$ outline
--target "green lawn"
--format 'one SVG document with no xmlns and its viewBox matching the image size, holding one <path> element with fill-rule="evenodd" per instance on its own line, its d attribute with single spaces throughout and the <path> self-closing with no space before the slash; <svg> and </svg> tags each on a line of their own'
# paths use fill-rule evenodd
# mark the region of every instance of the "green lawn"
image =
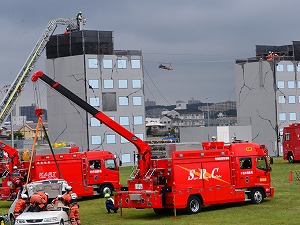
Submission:
<svg viewBox="0 0 300 225">
<path fill-rule="evenodd" d="M 215 225 L 231 225 L 235 224 L 244 225 L 265 224 L 269 225 L 294 224 L 300 224 L 300 181 L 296 181 L 294 175 L 294 181 L 290 182 L 289 179 L 290 170 L 295 171 L 300 170 L 300 163 L 289 164 L 281 158 L 275 158 L 272 167 L 272 184 L 275 188 L 275 198 L 266 199 L 262 204 L 256 205 L 249 203 L 238 203 L 213 206 L 207 206 L 202 209 L 202 212 L 196 215 L 187 215 L 183 213 L 178 213 L 176 221 L 172 216 L 158 216 L 150 209 L 136 210 L 138 209 L 123 209 L 123 218 L 120 218 L 120 214 L 107 214 L 105 208 L 104 199 L 98 199 L 100 198 L 81 200 L 80 202 L 81 220 L 83 225 L 98 224 L 102 224 L 115 225 L 119 224 L 126 225 L 142 225 L 146 224 L 157 225 L 171 224 L 186 225 L 192 224 Z M 131 171 L 131 167 L 121 168 L 121 183 L 126 186 L 126 181 Z M 6 213 L 11 203 L 11 202 L 4 201 L 0 203 L 0 214 Z"/>
</svg>

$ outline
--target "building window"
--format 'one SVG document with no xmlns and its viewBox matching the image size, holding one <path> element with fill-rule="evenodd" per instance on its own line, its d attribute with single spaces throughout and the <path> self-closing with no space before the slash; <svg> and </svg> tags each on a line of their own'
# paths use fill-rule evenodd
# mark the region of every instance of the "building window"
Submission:
<svg viewBox="0 0 300 225">
<path fill-rule="evenodd" d="M 117 60 L 118 68 L 121 69 L 126 69 L 127 68 L 127 64 L 125 59 L 119 59 Z"/>
<path fill-rule="evenodd" d="M 134 79 L 133 81 L 132 79 L 132 88 L 135 89 L 141 88 L 141 81 L 139 78 L 138 80 Z"/>
<path fill-rule="evenodd" d="M 94 145 L 100 145 L 101 143 L 101 136 L 97 135 L 92 135 L 91 138 L 91 143 Z"/>
<path fill-rule="evenodd" d="M 288 100 L 290 104 L 295 104 L 296 103 L 296 99 L 295 96 L 290 96 L 289 95 Z"/>
<path fill-rule="evenodd" d="M 283 72 L 284 70 L 284 69 L 283 65 L 277 65 L 276 69 L 278 73 L 279 72 Z"/>
<path fill-rule="evenodd" d="M 133 105 L 136 106 L 141 106 L 142 104 L 142 97 L 138 96 L 132 98 L 133 102 Z"/>
<path fill-rule="evenodd" d="M 129 124 L 129 117 L 127 116 L 120 116 L 119 121 L 120 119 L 120 125 L 124 126 L 128 126 Z"/>
<path fill-rule="evenodd" d="M 295 112 L 292 112 L 290 113 L 289 114 L 290 119 L 289 117 L 290 121 L 296 121 L 296 113 Z"/>
<path fill-rule="evenodd" d="M 277 83 L 277 87 L 280 89 L 284 89 L 285 87 L 284 81 L 278 81 Z"/>
<path fill-rule="evenodd" d="M 90 117 L 90 122 L 92 127 L 100 127 L 101 126 L 101 122 L 97 119 L 92 117 L 91 119 Z"/>
<path fill-rule="evenodd" d="M 129 153 L 125 153 L 127 154 L 122 154 L 121 159 L 123 164 L 124 163 L 130 163 L 131 162 L 130 155 Z"/>
<path fill-rule="evenodd" d="M 139 59 L 132 59 L 131 62 L 131 68 L 134 69 L 140 69 L 141 68 L 141 64 Z"/>
<path fill-rule="evenodd" d="M 88 68 L 93 69 L 97 69 L 98 67 L 98 60 L 94 58 L 89 58 L 88 61 Z"/>
<path fill-rule="evenodd" d="M 95 79 L 97 80 L 89 80 L 89 88 L 94 89 L 98 89 L 99 87 L 99 80 Z"/>
<path fill-rule="evenodd" d="M 287 71 L 290 72 L 294 72 L 294 65 L 287 65 Z"/>
<path fill-rule="evenodd" d="M 134 135 L 142 140 L 144 140 L 144 136 L 141 132 L 141 134 L 136 134 Z"/>
<path fill-rule="evenodd" d="M 143 123 L 143 117 L 141 116 L 135 116 L 133 117 L 134 125 L 142 125 Z"/>
<path fill-rule="evenodd" d="M 290 89 L 294 89 L 295 87 L 295 82 L 293 81 L 288 81 L 288 88 Z"/>
<path fill-rule="evenodd" d="M 123 137 L 121 135 L 121 141 L 122 145 L 124 143 L 129 143 L 129 141 Z"/>
<path fill-rule="evenodd" d="M 110 59 L 103 59 L 103 68 L 106 69 L 112 69 L 112 60 Z"/>
<path fill-rule="evenodd" d="M 112 134 L 107 134 L 106 137 L 106 143 L 109 144 L 115 144 L 116 142 L 116 135 Z"/>
<path fill-rule="evenodd" d="M 286 113 L 279 113 L 279 120 L 281 121 L 285 121 L 286 119 Z"/>
<path fill-rule="evenodd" d="M 115 117 L 113 116 L 109 116 L 109 118 L 115 121 Z"/>
<path fill-rule="evenodd" d="M 300 103 L 300 96 L 298 96 L 298 103 Z"/>
<path fill-rule="evenodd" d="M 103 81 L 103 88 L 106 89 L 113 89 L 114 85 L 113 83 L 113 79 L 107 79 L 109 80 L 105 79 Z"/>
<path fill-rule="evenodd" d="M 103 92 L 102 95 L 102 107 L 103 111 L 117 111 L 116 94 L 115 92 Z"/>
<path fill-rule="evenodd" d="M 99 107 L 100 106 L 100 102 L 99 97 L 91 97 L 89 98 L 90 102 L 90 105 L 95 107 Z"/>
<path fill-rule="evenodd" d="M 129 97 L 121 96 L 119 98 L 119 105 L 121 106 L 125 106 L 129 105 L 128 98 Z"/>
<path fill-rule="evenodd" d="M 119 88 L 122 89 L 127 89 L 128 87 L 128 81 L 126 80 L 120 80 L 118 81 L 119 85 Z"/>
<path fill-rule="evenodd" d="M 278 101 L 280 104 L 284 104 L 285 102 L 285 96 L 279 96 L 278 99 L 279 97 Z"/>
</svg>

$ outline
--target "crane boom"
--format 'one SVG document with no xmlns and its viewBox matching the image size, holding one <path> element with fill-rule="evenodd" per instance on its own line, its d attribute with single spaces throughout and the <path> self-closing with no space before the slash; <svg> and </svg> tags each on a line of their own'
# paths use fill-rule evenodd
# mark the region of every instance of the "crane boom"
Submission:
<svg viewBox="0 0 300 225">
<path fill-rule="evenodd" d="M 77 26 L 76 18 L 56 18 L 58 19 L 51 20 L 48 24 L 43 34 L 38 41 L 35 46 L 22 68 L 13 82 L 10 86 L 3 99 L 0 105 L 0 128 L 11 112 L 19 97 L 22 90 L 27 83 L 28 78 L 31 74 L 34 68 L 35 64 L 41 55 L 46 46 L 47 42 L 48 42 L 50 37 L 55 30 L 58 24 L 67 25 L 70 30 L 78 29 L 78 24 Z"/>
<path fill-rule="evenodd" d="M 137 176 L 139 178 L 143 178 L 146 174 L 150 167 L 151 154 L 151 150 L 150 146 L 125 128 L 113 120 L 108 116 L 102 112 L 101 112 L 86 102 L 66 88 L 46 75 L 41 71 L 36 71 L 31 79 L 35 83 L 39 78 L 62 95 L 89 113 L 104 124 L 126 139 L 137 147 L 138 151 L 138 164 L 139 170 Z"/>
</svg>

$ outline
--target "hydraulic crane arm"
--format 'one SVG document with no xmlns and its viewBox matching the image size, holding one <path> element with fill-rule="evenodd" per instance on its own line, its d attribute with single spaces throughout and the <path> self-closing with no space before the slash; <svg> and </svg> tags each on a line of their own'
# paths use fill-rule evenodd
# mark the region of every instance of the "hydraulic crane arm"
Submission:
<svg viewBox="0 0 300 225">
<path fill-rule="evenodd" d="M 10 86 L 0 105 L 0 127 L 3 124 L 11 112 L 21 93 L 23 89 L 27 82 L 28 78 L 31 74 L 34 68 L 35 64 L 41 55 L 46 46 L 47 42 L 48 42 L 50 37 L 56 28 L 58 24 L 65 25 L 71 30 L 78 29 L 78 26 L 75 18 L 70 18 L 66 19 L 62 18 L 58 18 L 50 21 L 47 26 L 43 34 L 38 41 L 35 46 L 19 73 L 13 82 Z"/>
<path fill-rule="evenodd" d="M 99 111 L 95 108 L 83 100 L 66 88 L 46 75 L 41 71 L 36 71 L 31 79 L 35 83 L 39 78 L 51 87 L 64 96 L 76 104 L 80 107 L 85 110 L 97 119 L 123 137 L 136 146 L 138 150 L 138 165 L 139 169 L 138 174 L 138 178 L 143 178 L 146 174 L 150 167 L 151 151 L 150 146 L 125 128 L 119 124 L 103 113 Z"/>
</svg>

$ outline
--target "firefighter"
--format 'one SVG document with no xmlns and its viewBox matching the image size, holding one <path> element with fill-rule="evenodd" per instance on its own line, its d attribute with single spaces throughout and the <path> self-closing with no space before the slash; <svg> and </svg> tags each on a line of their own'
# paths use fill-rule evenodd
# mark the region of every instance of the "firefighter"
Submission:
<svg viewBox="0 0 300 225">
<path fill-rule="evenodd" d="M 22 185 L 23 180 L 24 180 L 21 175 L 20 171 L 19 171 L 17 166 L 13 166 L 13 170 L 10 177 L 11 184 L 10 187 L 10 194 L 11 194 L 10 198 L 11 200 L 15 199 L 17 191 L 17 188 L 20 188 Z"/>
<path fill-rule="evenodd" d="M 44 208 L 43 206 L 43 210 L 45 210 L 45 206 L 46 208 L 48 202 L 49 194 L 45 192 L 40 191 L 36 194 L 39 194 L 42 198 L 45 203 Z"/>
<path fill-rule="evenodd" d="M 72 191 L 72 187 L 71 186 L 67 186 L 66 189 L 67 192 L 61 197 L 64 199 L 66 206 L 69 206 L 70 204 L 71 199 L 71 195 L 73 192 Z"/>
<path fill-rule="evenodd" d="M 117 213 L 118 208 L 117 208 L 114 206 L 114 202 L 113 197 L 112 199 L 109 193 L 106 193 L 104 197 L 106 198 L 106 201 L 105 202 L 107 211 L 109 214 L 111 209 L 112 210 L 115 212 L 113 213 Z"/>
<path fill-rule="evenodd" d="M 274 56 L 274 53 L 270 51 L 269 50 L 269 54 L 267 56 L 267 61 L 272 61 Z"/>
<path fill-rule="evenodd" d="M 70 212 L 69 216 L 71 224 L 72 225 L 81 225 L 80 216 L 79 205 L 77 203 L 77 197 L 75 193 L 73 193 L 71 194 L 70 207 Z"/>
<path fill-rule="evenodd" d="M 77 17 L 76 15 L 77 25 L 79 31 L 82 30 L 83 17 L 81 12 L 78 12 Z"/>
<path fill-rule="evenodd" d="M 15 218 L 21 214 L 24 210 L 26 208 L 28 197 L 26 194 L 21 194 L 20 198 L 17 201 L 14 208 L 14 214 Z"/>
<path fill-rule="evenodd" d="M 53 199 L 51 203 L 56 206 L 60 205 L 64 205 L 65 206 L 66 205 L 65 201 L 62 197 L 62 195 L 58 195 L 55 199 Z"/>
<path fill-rule="evenodd" d="M 36 211 L 38 212 L 44 210 L 47 202 L 43 198 L 40 194 L 36 193 L 34 193 L 30 198 L 29 203 L 30 201 L 30 211 Z"/>
</svg>

